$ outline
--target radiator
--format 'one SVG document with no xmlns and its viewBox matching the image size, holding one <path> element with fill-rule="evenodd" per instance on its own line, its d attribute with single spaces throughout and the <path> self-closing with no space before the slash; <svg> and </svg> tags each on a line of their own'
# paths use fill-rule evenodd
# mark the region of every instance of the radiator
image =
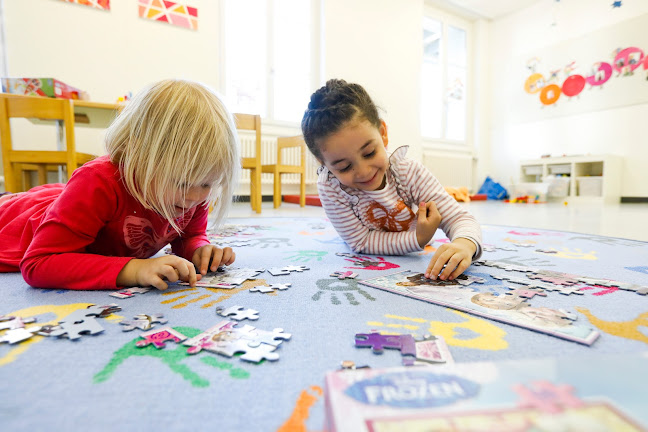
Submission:
<svg viewBox="0 0 648 432">
<path fill-rule="evenodd" d="M 277 148 L 276 143 L 277 137 L 269 136 L 262 136 L 262 141 L 261 145 L 262 149 L 261 162 L 264 165 L 277 163 Z M 317 179 L 317 170 L 319 164 L 306 148 L 306 171 L 305 180 L 307 185 L 316 185 Z M 253 134 L 244 132 L 239 132 L 242 157 L 253 157 L 255 152 L 255 138 Z M 300 165 L 301 161 L 300 156 L 301 150 L 297 148 L 284 149 L 282 155 L 282 163 L 289 165 Z M 299 185 L 300 177 L 298 174 L 282 174 L 282 185 Z M 273 174 L 262 174 L 262 185 L 273 185 Z M 249 184 L 250 178 L 250 170 L 242 170 L 242 175 L 240 180 L 241 184 Z"/>
<path fill-rule="evenodd" d="M 456 154 L 444 152 L 430 151 L 424 151 L 423 156 L 423 163 L 440 182 L 443 186 L 452 187 L 466 187 L 471 189 L 473 184 L 473 157 L 469 154 Z"/>
</svg>

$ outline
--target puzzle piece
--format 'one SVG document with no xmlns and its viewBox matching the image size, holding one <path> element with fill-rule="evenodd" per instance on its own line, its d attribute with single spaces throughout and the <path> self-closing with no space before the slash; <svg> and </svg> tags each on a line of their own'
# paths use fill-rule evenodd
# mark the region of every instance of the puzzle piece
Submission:
<svg viewBox="0 0 648 432">
<path fill-rule="evenodd" d="M 135 294 L 138 293 L 143 294 L 153 289 L 149 287 L 131 287 L 126 289 L 125 289 L 109 294 L 110 296 L 122 299 L 134 297 Z"/>
<path fill-rule="evenodd" d="M 336 271 L 329 275 L 332 277 L 336 277 L 341 280 L 343 279 L 350 278 L 355 278 L 359 275 L 358 274 L 351 271 Z"/>
<path fill-rule="evenodd" d="M 271 268 L 267 270 L 271 275 L 276 276 L 290 275 L 290 271 L 285 270 L 282 268 Z"/>
<path fill-rule="evenodd" d="M 36 333 L 40 331 L 41 327 L 37 326 L 33 326 L 28 328 L 21 327 L 10 329 L 0 338 L 0 343 L 5 343 L 12 344 L 16 343 L 21 342 L 30 338 Z"/>
<path fill-rule="evenodd" d="M 268 286 L 257 286 L 252 288 L 248 291 L 252 292 L 256 292 L 267 293 L 274 292 L 274 289 Z"/>
<path fill-rule="evenodd" d="M 196 282 L 196 286 L 203 287 L 209 287 L 225 289 L 232 289 L 248 280 L 254 279 L 265 270 L 261 269 L 235 268 L 225 268 L 225 270 L 220 270 L 220 267 L 219 270 L 215 272 L 208 272 L 200 281 Z M 178 285 L 189 285 L 189 282 L 182 282 Z"/>
<path fill-rule="evenodd" d="M 402 356 L 402 361 L 405 366 L 413 366 L 416 358 L 416 343 L 414 338 L 410 334 L 400 335 L 384 335 L 378 332 L 372 332 L 368 334 L 355 334 L 355 347 L 371 347 L 374 354 L 382 354 L 384 348 L 399 349 Z"/>
<path fill-rule="evenodd" d="M 239 321 L 245 319 L 256 320 L 259 318 L 258 311 L 251 309 L 245 309 L 244 307 L 236 305 L 225 309 L 221 307 L 216 309 L 216 313 L 224 317 L 228 317 L 235 320 Z"/>
<path fill-rule="evenodd" d="M 253 244 L 251 239 L 233 239 L 215 238 L 213 241 L 219 245 L 224 246 L 235 247 L 250 246 Z"/>
<path fill-rule="evenodd" d="M 290 266 L 283 267 L 282 270 L 290 272 L 302 272 L 305 270 L 309 270 L 309 268 L 305 266 L 301 266 L 289 265 Z"/>
<path fill-rule="evenodd" d="M 273 361 L 278 359 L 279 355 L 273 351 L 284 341 L 290 339 L 291 335 L 278 328 L 270 332 L 256 329 L 252 326 L 246 325 L 239 327 L 233 321 L 223 321 L 206 331 L 186 341 L 184 345 L 190 346 L 186 353 L 195 354 L 204 350 L 231 357 L 237 353 L 244 352 L 240 359 L 257 363 L 264 359 Z"/>
<path fill-rule="evenodd" d="M 384 335 L 378 332 L 372 332 L 368 334 L 355 334 L 355 347 L 371 347 L 373 352 L 376 354 L 383 354 L 384 348 L 399 349 L 400 351 L 401 345 L 400 335 Z"/>
<path fill-rule="evenodd" d="M 27 324 L 36 322 L 36 318 L 25 318 L 10 316 L 0 316 L 0 330 L 13 330 L 15 329 L 24 328 L 26 323 Z"/>
<path fill-rule="evenodd" d="M 148 330 L 154 327 L 155 323 L 165 324 L 169 320 L 165 319 L 163 313 L 157 313 L 151 315 L 139 314 L 134 317 L 134 320 L 122 320 L 119 324 L 126 326 L 122 328 L 122 331 L 131 331 L 137 328 L 141 330 Z"/>
<path fill-rule="evenodd" d="M 537 295 L 546 297 L 546 292 L 539 290 L 532 290 L 520 289 L 516 287 L 512 286 L 507 286 L 511 291 L 505 293 L 505 294 L 512 295 L 528 299 L 530 299 Z"/>
<path fill-rule="evenodd" d="M 578 277 L 573 275 L 545 270 L 540 270 L 531 274 L 526 276 L 531 279 L 535 279 L 556 285 L 561 285 L 570 286 L 575 285 L 579 283 Z"/>
<path fill-rule="evenodd" d="M 463 274 L 458 277 L 455 280 L 457 283 L 463 286 L 467 286 L 473 283 L 480 283 L 482 284 L 486 282 L 484 278 L 473 276 Z"/>
<path fill-rule="evenodd" d="M 59 321 L 58 326 L 43 326 L 38 334 L 46 336 L 52 336 L 59 337 L 66 336 L 71 340 L 76 340 L 80 338 L 82 334 L 89 334 L 93 335 L 102 332 L 104 329 L 94 317 L 104 318 L 114 312 L 122 309 L 115 304 L 101 306 L 91 305 L 84 309 L 78 309 Z"/>
<path fill-rule="evenodd" d="M 178 343 L 184 341 L 188 337 L 168 326 L 158 329 L 154 329 L 140 335 L 143 339 L 136 342 L 136 347 L 145 347 L 152 344 L 154 346 L 158 349 L 164 348 L 167 341 L 172 341 Z"/>
<path fill-rule="evenodd" d="M 452 363 L 453 360 L 449 350 L 443 338 L 439 336 L 426 335 L 420 340 L 416 340 L 416 361 L 424 363 Z"/>
</svg>

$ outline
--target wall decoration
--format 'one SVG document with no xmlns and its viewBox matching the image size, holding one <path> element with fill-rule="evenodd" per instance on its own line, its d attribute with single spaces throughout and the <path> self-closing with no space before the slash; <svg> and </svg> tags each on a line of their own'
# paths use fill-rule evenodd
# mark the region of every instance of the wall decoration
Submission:
<svg viewBox="0 0 648 432">
<path fill-rule="evenodd" d="M 515 60 L 520 66 L 516 74 L 519 85 L 513 92 L 515 110 L 510 111 L 514 122 L 534 121 L 549 118 L 648 103 L 648 31 L 648 14 L 644 14 L 583 36 L 577 39 L 566 41 L 532 52 Z"/>
<path fill-rule="evenodd" d="M 103 10 L 110 10 L 110 0 L 61 0 L 69 3 L 73 3 L 77 4 L 84 5 Z"/>
<path fill-rule="evenodd" d="M 142 18 L 169 23 L 173 25 L 190 29 L 197 30 L 198 26 L 198 12 L 197 8 L 184 5 L 183 3 L 175 1 L 157 0 L 138 0 L 139 6 L 139 16 Z"/>
</svg>

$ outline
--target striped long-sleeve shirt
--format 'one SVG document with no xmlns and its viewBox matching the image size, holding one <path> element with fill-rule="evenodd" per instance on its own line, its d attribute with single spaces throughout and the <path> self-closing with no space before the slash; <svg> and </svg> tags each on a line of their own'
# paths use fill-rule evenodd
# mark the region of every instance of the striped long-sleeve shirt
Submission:
<svg viewBox="0 0 648 432">
<path fill-rule="evenodd" d="M 473 260 L 478 259 L 481 255 L 481 229 L 475 218 L 458 204 L 445 190 L 436 178 L 421 163 L 404 157 L 408 147 L 400 147 L 390 155 L 390 165 L 384 189 L 375 191 L 363 191 L 342 185 L 326 167 L 322 167 L 318 179 L 318 189 L 320 198 L 327 216 L 338 233 L 355 253 L 399 255 L 422 250 L 417 241 L 416 231 L 418 203 L 433 201 L 442 217 L 440 228 L 450 240 L 462 237 L 473 241 L 477 247 Z"/>
</svg>

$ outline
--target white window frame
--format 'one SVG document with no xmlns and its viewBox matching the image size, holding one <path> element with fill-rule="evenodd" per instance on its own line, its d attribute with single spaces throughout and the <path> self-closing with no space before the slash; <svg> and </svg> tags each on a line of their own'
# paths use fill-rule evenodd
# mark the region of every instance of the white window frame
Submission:
<svg viewBox="0 0 648 432">
<path fill-rule="evenodd" d="M 464 141 L 445 138 L 447 123 L 447 113 L 445 95 L 444 97 L 441 124 L 441 138 L 435 138 L 422 136 L 423 145 L 424 149 L 439 149 L 472 151 L 474 140 L 474 99 L 475 89 L 474 70 L 475 66 L 474 43 L 474 29 L 471 21 L 436 8 L 425 4 L 423 11 L 425 17 L 442 22 L 442 39 L 441 52 L 442 78 L 444 93 L 447 88 L 447 73 L 448 65 L 446 44 L 449 24 L 466 32 L 466 52 L 467 56 L 465 92 L 466 104 L 466 128 Z M 421 31 L 423 31 L 423 17 L 421 23 Z"/>
<path fill-rule="evenodd" d="M 274 126 L 278 134 L 293 132 L 295 128 L 300 129 L 301 119 L 294 122 L 274 119 L 274 74 L 273 61 L 274 57 L 273 46 L 273 33 L 274 25 L 273 18 L 274 2 L 279 0 L 267 0 L 267 31 L 265 40 L 258 43 L 265 43 L 267 55 L 265 77 L 267 86 L 266 105 L 266 114 L 263 118 L 265 132 L 267 125 L 271 130 Z M 320 85 L 322 73 L 321 48 L 321 28 L 322 6 L 321 0 L 303 0 L 311 2 L 311 67 L 310 91 L 314 92 Z M 221 61 L 219 68 L 220 79 L 219 84 L 222 93 L 225 94 L 227 75 L 225 62 L 226 56 L 226 35 L 224 22 L 227 18 L 225 11 L 225 1 L 220 1 L 219 13 L 220 17 L 219 43 Z M 309 99 L 305 99 L 303 103 L 303 109 L 305 112 Z"/>
</svg>

